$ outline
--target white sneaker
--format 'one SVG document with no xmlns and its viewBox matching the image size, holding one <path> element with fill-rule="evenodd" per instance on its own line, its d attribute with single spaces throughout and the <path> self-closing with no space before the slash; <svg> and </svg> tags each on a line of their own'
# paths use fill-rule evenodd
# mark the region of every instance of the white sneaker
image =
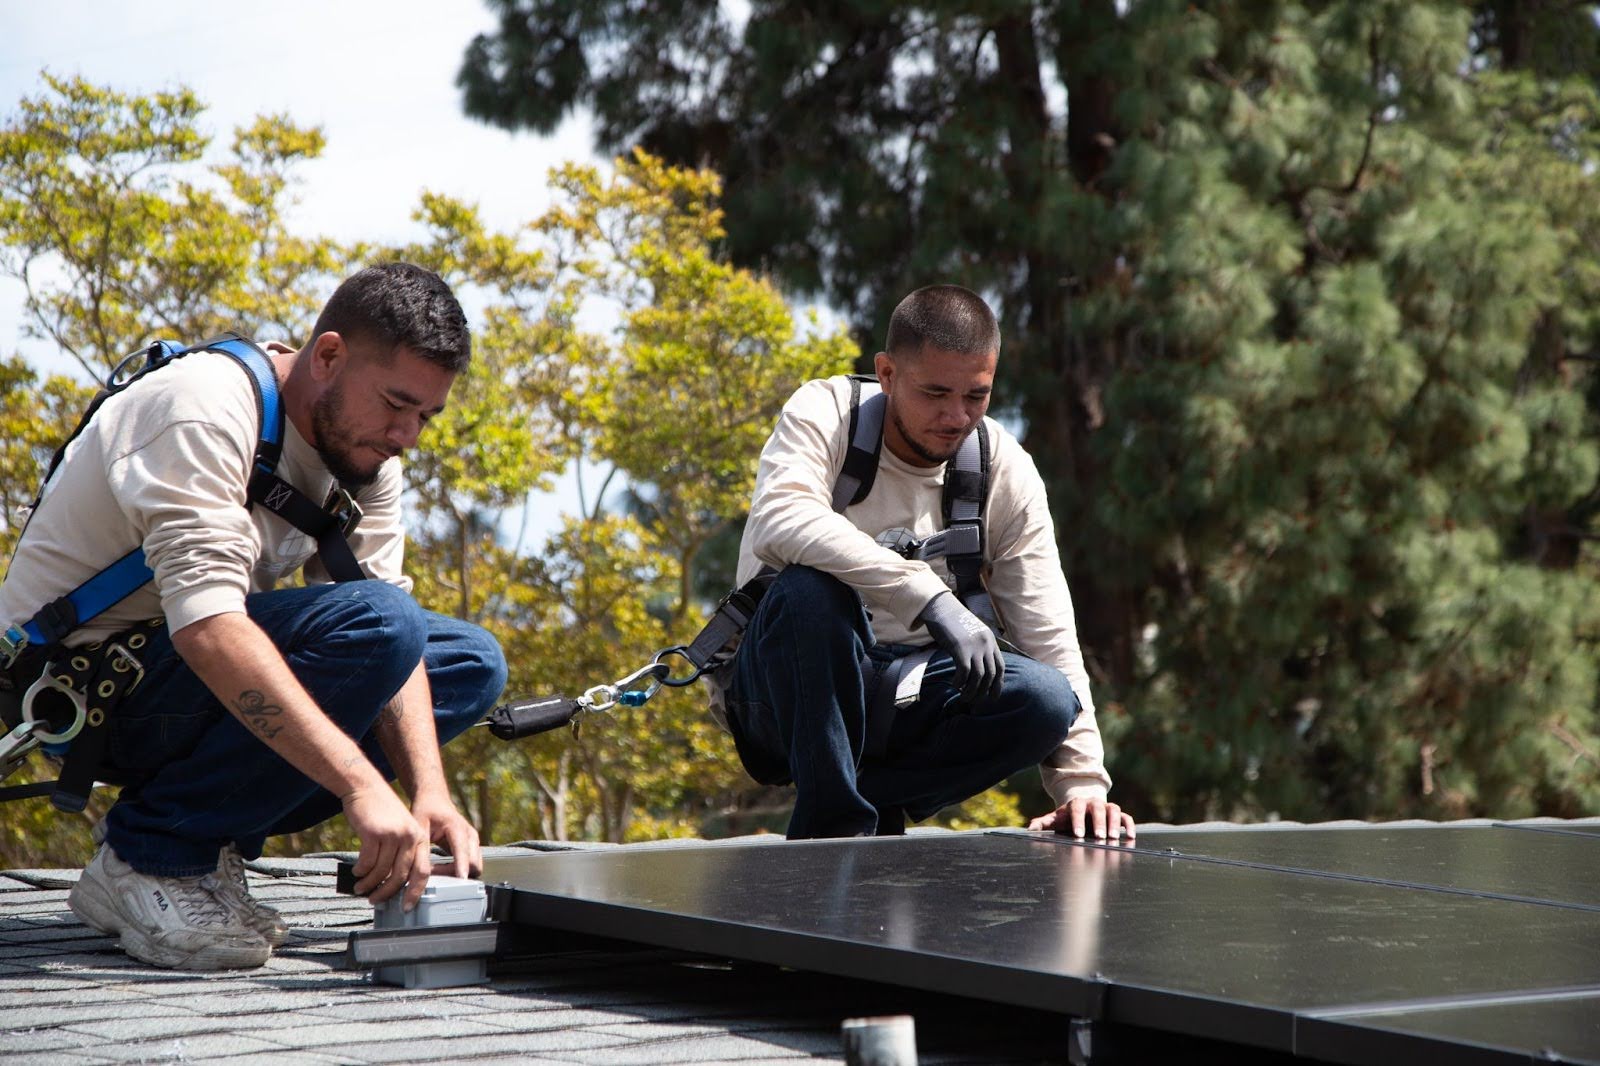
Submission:
<svg viewBox="0 0 1600 1066">
<path fill-rule="evenodd" d="M 266 962 L 272 950 L 263 936 L 243 924 L 217 895 L 221 879 L 214 873 L 192 878 L 157 877 L 141 874 L 122 861 L 108 845 L 102 844 L 69 895 L 69 908 L 88 925 L 106 934 L 119 934 L 123 950 L 136 959 L 162 968 L 208 970 L 258 967 Z"/>
<path fill-rule="evenodd" d="M 289 926 L 278 911 L 252 897 L 249 891 L 245 862 L 236 845 L 230 844 L 221 849 L 217 871 L 218 884 L 215 893 L 229 908 L 240 923 L 253 930 L 275 948 L 282 945 L 288 937 Z"/>
</svg>

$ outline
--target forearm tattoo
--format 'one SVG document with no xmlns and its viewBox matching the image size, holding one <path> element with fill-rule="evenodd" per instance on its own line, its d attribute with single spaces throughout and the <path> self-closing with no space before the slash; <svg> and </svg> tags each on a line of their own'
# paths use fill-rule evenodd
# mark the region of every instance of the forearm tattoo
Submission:
<svg viewBox="0 0 1600 1066">
<path fill-rule="evenodd" d="M 282 708 L 275 704 L 268 702 L 264 694 L 257 690 L 245 690 L 234 703 L 234 707 L 241 719 L 249 725 L 257 734 L 266 739 L 275 738 L 281 731 L 284 726 L 277 720 L 282 714 Z"/>
</svg>

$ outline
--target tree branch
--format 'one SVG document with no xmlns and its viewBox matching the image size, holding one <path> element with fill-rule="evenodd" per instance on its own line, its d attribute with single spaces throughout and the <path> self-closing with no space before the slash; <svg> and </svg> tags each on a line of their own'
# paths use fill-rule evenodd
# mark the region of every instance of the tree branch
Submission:
<svg viewBox="0 0 1600 1066">
<path fill-rule="evenodd" d="M 1375 19 L 1369 33 L 1369 55 L 1371 62 L 1371 87 L 1374 93 L 1374 101 L 1369 114 L 1362 155 L 1351 178 L 1342 191 L 1348 194 L 1355 192 L 1370 160 L 1376 128 L 1383 109 L 1381 97 L 1381 65 L 1379 47 L 1380 39 Z"/>
</svg>

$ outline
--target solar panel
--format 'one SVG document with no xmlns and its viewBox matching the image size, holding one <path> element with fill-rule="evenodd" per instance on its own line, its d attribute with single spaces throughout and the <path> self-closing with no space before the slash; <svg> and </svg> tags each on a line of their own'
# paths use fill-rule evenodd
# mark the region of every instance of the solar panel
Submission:
<svg viewBox="0 0 1600 1066">
<path fill-rule="evenodd" d="M 1144 851 L 1414 886 L 1579 907 L 1600 908 L 1599 839 L 1588 833 L 1529 833 L 1488 826 L 1444 827 L 1371 827 L 1149 832 L 1140 835 L 1137 846 Z"/>
<path fill-rule="evenodd" d="M 1575 882 L 1537 872 L 1528 885 L 1511 878 L 1516 861 L 1586 843 L 1533 836 L 1521 843 L 1490 842 L 1498 831 L 1482 826 L 1475 837 L 1436 836 L 1447 859 L 1429 859 L 1427 836 L 1401 837 L 1378 831 L 1369 854 L 1355 832 L 1333 841 L 1324 830 L 1150 835 L 1135 849 L 1079 844 L 1048 834 L 1000 833 L 550 854 L 489 862 L 484 879 L 510 884 L 513 921 L 1010 1003 L 1073 1015 L 1293 1052 L 1300 1020 L 1351 1029 L 1356 1012 L 1393 1011 L 1396 1004 L 1508 997 L 1600 986 L 1600 920 Z M 1360 1032 L 1368 1043 L 1432 1041 L 1452 1048 L 1448 1030 L 1406 1032 L 1386 1023 Z M 1370 876 L 1388 855 L 1400 864 L 1397 877 Z M 1182 835 L 1189 850 L 1218 853 L 1198 858 L 1166 851 Z M 1544 890 L 1565 897 L 1555 906 L 1523 902 Z M 1441 887 L 1419 887 L 1405 878 L 1427 876 Z"/>
<path fill-rule="evenodd" d="M 1511 829 L 1527 831 L 1576 835 L 1600 840 L 1600 823 L 1589 822 L 1581 823 L 1496 823 L 1497 828 Z"/>
<path fill-rule="evenodd" d="M 1348 1062 L 1394 1061 L 1409 1050 L 1423 1056 L 1434 1055 L 1442 1044 L 1448 1046 L 1450 1063 L 1551 1062 L 1600 1063 L 1600 992 L 1583 992 L 1511 998 L 1499 1001 L 1472 1001 L 1342 1017 L 1301 1019 L 1298 1031 L 1300 1054 Z"/>
</svg>

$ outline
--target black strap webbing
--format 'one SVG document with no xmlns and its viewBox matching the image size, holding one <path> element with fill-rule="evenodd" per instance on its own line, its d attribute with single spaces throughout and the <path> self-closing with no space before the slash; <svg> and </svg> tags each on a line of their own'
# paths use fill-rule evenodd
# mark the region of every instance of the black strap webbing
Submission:
<svg viewBox="0 0 1600 1066">
<path fill-rule="evenodd" d="M 863 757 L 874 761 L 882 759 L 887 752 L 889 736 L 898 710 L 896 695 L 900 683 L 911 657 L 907 654 L 886 662 L 869 658 L 863 669 L 866 715 Z"/>
<path fill-rule="evenodd" d="M 697 670 L 706 670 L 709 663 L 713 669 L 722 664 L 714 661 L 729 641 L 743 632 L 763 595 L 778 572 L 769 568 L 764 568 L 754 577 L 723 598 L 705 626 L 685 650 L 684 654 Z"/>
<path fill-rule="evenodd" d="M 354 523 L 350 511 L 332 512 L 317 504 L 294 486 L 271 470 L 259 465 L 254 470 L 247 490 L 250 501 L 273 513 L 300 531 L 315 539 L 324 567 L 335 581 L 361 580 L 367 576 L 360 566 L 345 537 L 346 529 Z"/>
<path fill-rule="evenodd" d="M 62 650 L 58 661 L 54 661 L 46 668 L 61 670 L 64 680 L 70 680 L 71 687 L 82 694 L 87 708 L 85 723 L 65 753 L 61 774 L 51 794 L 51 803 L 62 812 L 75 813 L 85 809 L 104 760 L 109 742 L 111 716 L 118 704 L 143 679 L 143 666 L 131 649 L 142 649 L 147 640 L 148 623 L 87 646 Z"/>
<path fill-rule="evenodd" d="M 983 579 L 984 538 L 982 521 L 987 497 L 990 461 L 989 442 L 986 425 L 981 420 L 975 430 L 964 439 L 956 456 L 947 464 L 942 504 L 947 529 L 970 527 L 976 530 L 977 536 L 967 540 L 973 547 L 968 551 L 946 553 L 946 565 L 956 582 L 955 594 L 965 607 L 993 630 L 1000 632 L 998 619 Z"/>
<path fill-rule="evenodd" d="M 831 498 L 833 511 L 842 513 L 845 508 L 862 501 L 870 494 L 877 473 L 886 405 L 886 401 L 875 379 L 852 374 L 850 381 L 851 394 L 847 448 L 841 471 L 836 479 Z"/>
<path fill-rule="evenodd" d="M 0 787 L 0 803 L 50 795 L 54 792 L 57 786 L 58 781 L 46 781 L 19 785 Z"/>
</svg>

